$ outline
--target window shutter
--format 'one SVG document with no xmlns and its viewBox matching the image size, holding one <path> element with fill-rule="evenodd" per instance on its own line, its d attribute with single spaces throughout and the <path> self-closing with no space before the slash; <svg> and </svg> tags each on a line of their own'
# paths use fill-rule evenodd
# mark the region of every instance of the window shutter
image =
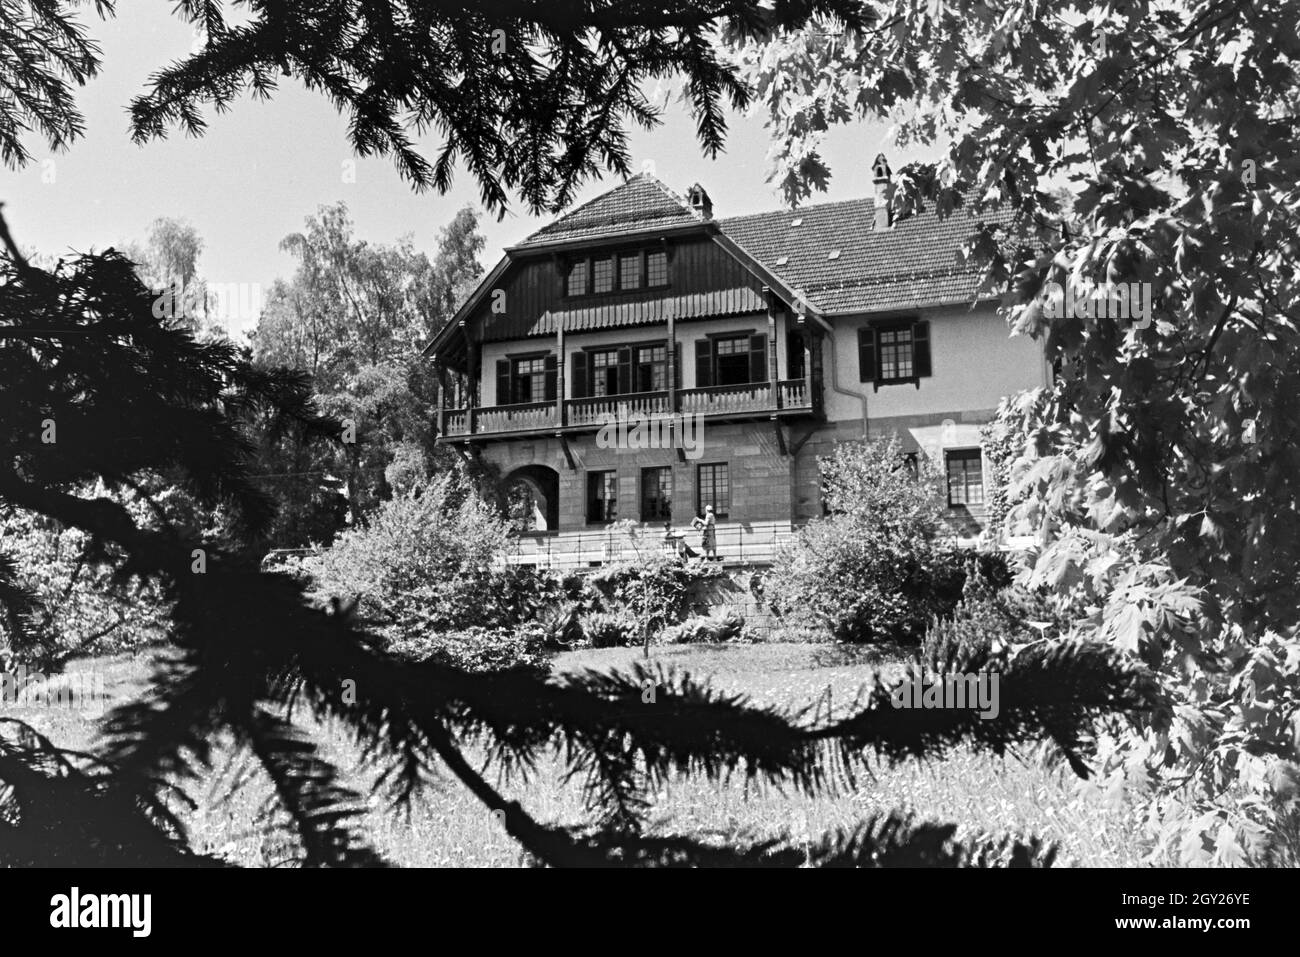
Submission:
<svg viewBox="0 0 1300 957">
<path fill-rule="evenodd" d="M 544 388 L 545 392 L 544 401 L 555 401 L 557 397 L 557 358 L 554 354 L 546 356 L 544 364 Z"/>
<path fill-rule="evenodd" d="M 673 347 L 674 368 L 673 383 L 674 388 L 680 390 L 682 378 L 682 366 L 681 347 L 680 343 L 675 343 Z"/>
<path fill-rule="evenodd" d="M 760 383 L 768 380 L 768 373 L 767 338 L 766 334 L 750 335 L 749 350 L 749 382 L 754 383 Z"/>
<path fill-rule="evenodd" d="M 496 361 L 496 405 L 511 405 L 510 384 L 510 361 L 502 359 Z"/>
<path fill-rule="evenodd" d="M 860 382 L 869 382 L 874 381 L 876 374 L 876 355 L 875 330 L 869 326 L 858 328 L 858 347 Z"/>
<path fill-rule="evenodd" d="M 577 351 L 571 355 L 571 381 L 570 398 L 584 398 L 587 392 L 588 364 L 588 357 L 585 351 Z"/>
<path fill-rule="evenodd" d="M 700 338 L 695 341 L 695 361 L 696 369 L 695 384 L 697 388 L 712 386 L 712 340 L 705 338 Z"/>
<path fill-rule="evenodd" d="M 923 321 L 913 324 L 913 364 L 914 372 L 917 377 L 928 377 L 932 375 L 931 362 L 931 353 L 928 321 Z"/>
<path fill-rule="evenodd" d="M 617 360 L 618 364 L 617 379 L 618 394 L 627 394 L 633 391 L 632 370 L 632 350 L 628 348 L 620 348 L 617 353 Z"/>
</svg>

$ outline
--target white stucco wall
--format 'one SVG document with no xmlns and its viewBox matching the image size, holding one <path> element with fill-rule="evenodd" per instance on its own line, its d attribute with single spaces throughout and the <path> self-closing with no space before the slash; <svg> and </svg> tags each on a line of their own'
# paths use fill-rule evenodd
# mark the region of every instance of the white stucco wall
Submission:
<svg viewBox="0 0 1300 957">
<path fill-rule="evenodd" d="M 1011 337 L 1008 327 L 991 304 L 973 310 L 965 306 L 920 311 L 917 318 L 929 321 L 933 375 L 921 379 L 919 388 L 910 383 L 880 386 L 859 382 L 857 331 L 869 317 L 838 317 L 831 322 L 835 330 L 834 382 L 842 390 L 866 396 L 868 418 L 874 419 L 994 409 L 1002 397 L 1047 383 L 1048 369 L 1040 344 L 1025 336 Z M 862 419 L 862 400 L 831 388 L 832 352 L 829 342 L 824 343 L 823 362 L 827 372 L 826 411 L 829 422 Z"/>
</svg>

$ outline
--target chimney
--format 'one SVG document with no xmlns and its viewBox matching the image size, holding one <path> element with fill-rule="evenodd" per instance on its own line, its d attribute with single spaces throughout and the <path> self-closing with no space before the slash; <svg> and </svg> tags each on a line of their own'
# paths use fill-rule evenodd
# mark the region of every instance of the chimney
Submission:
<svg viewBox="0 0 1300 957">
<path fill-rule="evenodd" d="M 701 185 L 696 182 L 688 192 L 688 201 L 691 208 L 701 215 L 703 219 L 712 219 L 712 203 L 707 193 Z"/>
<path fill-rule="evenodd" d="M 885 157 L 883 153 L 877 155 L 872 165 L 873 173 L 874 194 L 873 201 L 874 219 L 873 230 L 884 230 L 890 228 L 892 221 L 890 208 L 891 188 L 890 182 L 891 176 L 891 170 Z"/>
</svg>

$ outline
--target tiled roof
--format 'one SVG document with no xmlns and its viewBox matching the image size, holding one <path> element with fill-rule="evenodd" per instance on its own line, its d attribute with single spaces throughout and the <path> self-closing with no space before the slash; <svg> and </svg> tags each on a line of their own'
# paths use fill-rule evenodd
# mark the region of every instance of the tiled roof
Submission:
<svg viewBox="0 0 1300 957">
<path fill-rule="evenodd" d="M 932 206 L 884 230 L 873 230 L 874 203 L 868 198 L 723 219 L 717 221 L 723 233 L 826 314 L 842 314 L 972 302 L 979 292 L 979 269 L 972 263 L 963 265 L 958 259 L 964 241 L 972 235 L 978 222 L 1005 224 L 1012 216 L 1007 208 L 972 214 L 966 206 L 941 221 Z"/>
<path fill-rule="evenodd" d="M 620 236 L 702 222 L 702 218 L 691 209 L 688 204 L 654 176 L 643 173 L 632 177 L 622 184 L 573 210 L 527 237 L 519 247 L 529 247 L 558 242 Z"/>
</svg>

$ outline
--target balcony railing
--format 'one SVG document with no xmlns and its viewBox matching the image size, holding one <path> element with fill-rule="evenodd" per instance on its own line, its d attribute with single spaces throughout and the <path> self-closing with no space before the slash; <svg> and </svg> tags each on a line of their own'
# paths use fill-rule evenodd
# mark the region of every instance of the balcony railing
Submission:
<svg viewBox="0 0 1300 957">
<path fill-rule="evenodd" d="M 683 390 L 681 394 L 681 413 L 688 414 L 740 413 L 762 411 L 772 408 L 770 382 L 735 386 L 716 386 Z"/>
<path fill-rule="evenodd" d="M 578 426 L 587 425 L 598 425 L 611 419 L 626 418 L 632 415 L 650 416 L 667 414 L 669 410 L 668 392 L 646 392 L 624 395 L 573 399 L 566 402 L 568 425 Z"/>
<path fill-rule="evenodd" d="M 606 422 L 638 416 L 646 417 L 676 413 L 725 416 L 761 414 L 766 412 L 809 411 L 813 408 L 808 379 L 778 380 L 775 390 L 770 382 L 637 393 L 623 395 L 581 398 L 547 402 L 444 410 L 443 433 L 451 436 L 597 427 Z"/>
</svg>

